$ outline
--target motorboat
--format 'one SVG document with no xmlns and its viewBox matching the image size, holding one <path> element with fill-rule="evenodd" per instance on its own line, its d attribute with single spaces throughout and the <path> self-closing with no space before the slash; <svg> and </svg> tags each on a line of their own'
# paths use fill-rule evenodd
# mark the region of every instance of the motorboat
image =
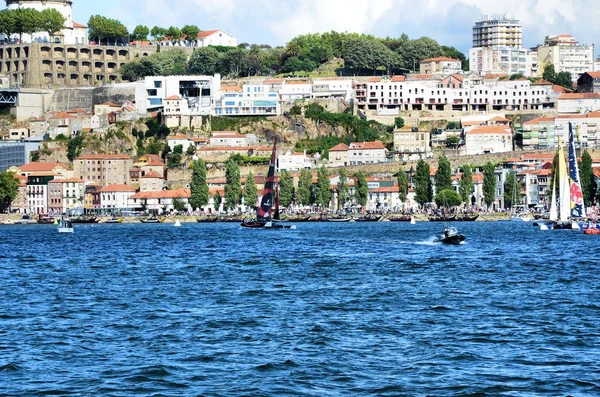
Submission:
<svg viewBox="0 0 600 397">
<path fill-rule="evenodd" d="M 74 230 L 72 222 L 70 219 L 61 218 L 59 221 L 58 226 L 58 232 L 61 233 L 74 233 Z"/>
<path fill-rule="evenodd" d="M 466 239 L 464 235 L 459 233 L 455 227 L 449 225 L 444 229 L 444 234 L 439 237 L 437 241 L 444 244 L 453 245 L 458 245 Z"/>
</svg>

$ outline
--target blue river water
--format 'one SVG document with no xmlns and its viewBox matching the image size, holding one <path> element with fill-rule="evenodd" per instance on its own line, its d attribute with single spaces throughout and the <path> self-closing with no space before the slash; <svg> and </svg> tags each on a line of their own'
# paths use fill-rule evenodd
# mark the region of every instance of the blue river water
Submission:
<svg viewBox="0 0 600 397">
<path fill-rule="evenodd" d="M 236 224 L 184 224 L 180 229 L 168 224 L 75 225 L 75 235 L 59 235 L 53 225 L 0 226 L 0 395 L 7 396 L 426 396 L 600 396 L 600 275 L 598 259 L 599 237 L 571 231 L 539 231 L 528 223 L 502 222 L 475 222 L 455 224 L 468 238 L 463 246 L 443 246 L 432 241 L 444 224 L 381 222 L 377 223 L 299 223 L 297 230 L 243 230 Z"/>
</svg>

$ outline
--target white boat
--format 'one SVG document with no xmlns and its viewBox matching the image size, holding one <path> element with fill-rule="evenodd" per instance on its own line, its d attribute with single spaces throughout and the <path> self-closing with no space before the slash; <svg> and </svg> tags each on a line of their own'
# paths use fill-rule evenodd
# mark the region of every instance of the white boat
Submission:
<svg viewBox="0 0 600 397">
<path fill-rule="evenodd" d="M 411 225 L 415 225 L 416 223 L 414 216 L 411 216 L 410 223 Z"/>
<path fill-rule="evenodd" d="M 529 222 L 533 220 L 533 218 L 530 213 L 524 212 L 520 212 L 522 213 L 519 213 L 511 215 L 511 221 L 520 221 Z"/>
<path fill-rule="evenodd" d="M 179 220 L 176 220 L 175 225 L 174 223 L 174 227 L 181 227 L 181 224 Z"/>
<path fill-rule="evenodd" d="M 58 225 L 58 232 L 61 233 L 74 233 L 74 229 L 71 220 L 62 218 L 59 222 Z"/>
</svg>

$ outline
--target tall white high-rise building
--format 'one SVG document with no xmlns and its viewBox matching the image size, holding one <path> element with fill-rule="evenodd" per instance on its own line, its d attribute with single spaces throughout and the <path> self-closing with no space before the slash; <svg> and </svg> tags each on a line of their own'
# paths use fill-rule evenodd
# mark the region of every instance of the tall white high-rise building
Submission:
<svg viewBox="0 0 600 397">
<path fill-rule="evenodd" d="M 522 26 L 518 20 L 508 17 L 507 15 L 499 16 L 484 16 L 481 21 L 475 23 L 473 30 L 473 48 L 486 47 L 504 47 L 521 48 L 522 44 Z"/>
</svg>

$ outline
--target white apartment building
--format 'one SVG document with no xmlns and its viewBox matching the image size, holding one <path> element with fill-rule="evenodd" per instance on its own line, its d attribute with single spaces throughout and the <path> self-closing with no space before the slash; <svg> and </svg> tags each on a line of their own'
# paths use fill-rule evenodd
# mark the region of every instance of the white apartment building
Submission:
<svg viewBox="0 0 600 397">
<path fill-rule="evenodd" d="M 507 79 L 501 80 L 495 77 L 488 78 L 473 74 L 471 75 L 452 75 L 444 77 L 436 77 L 429 75 L 421 75 L 419 79 L 381 78 L 373 78 L 355 85 L 358 108 L 362 110 L 375 110 L 379 113 L 396 114 L 400 111 L 424 110 L 435 111 L 495 111 L 541 109 L 555 107 L 559 93 L 555 91 L 553 84 L 543 81 L 533 84 L 526 79 L 512 81 Z"/>
<path fill-rule="evenodd" d="M 189 147 L 192 146 L 196 148 L 197 146 L 194 139 L 181 133 L 176 134 L 167 136 L 166 140 L 168 145 L 173 152 L 175 146 L 181 145 L 184 153 L 186 153 Z"/>
<path fill-rule="evenodd" d="M 50 213 L 59 214 L 67 213 L 70 214 L 83 214 L 85 188 L 86 190 L 85 181 L 75 178 L 69 179 L 54 179 L 48 183 L 48 208 Z"/>
<path fill-rule="evenodd" d="M 304 169 L 310 169 L 312 165 L 312 162 L 310 157 L 306 155 L 306 152 L 291 152 L 289 151 L 284 154 L 279 155 L 277 161 L 277 167 L 279 172 L 284 170 L 291 171 L 296 171 Z"/>
<path fill-rule="evenodd" d="M 218 73 L 213 76 L 149 76 L 135 85 L 135 100 L 136 112 L 140 114 L 146 114 L 164 109 L 164 103 L 166 99 L 175 96 L 180 96 L 187 104 L 188 116 L 210 115 L 213 98 L 221 88 L 221 78 Z"/>
<path fill-rule="evenodd" d="M 429 131 L 413 131 L 409 128 L 405 130 L 402 129 L 394 131 L 394 154 L 397 155 L 399 160 L 415 160 L 423 158 L 427 156 L 427 152 L 430 151 L 430 135 Z"/>
<path fill-rule="evenodd" d="M 246 136 L 236 131 L 214 131 L 211 135 L 209 139 L 209 145 L 215 147 L 244 147 L 248 146 Z"/>
<path fill-rule="evenodd" d="M 354 97 L 353 80 L 332 78 L 330 79 L 325 79 L 313 80 L 312 85 L 312 99 L 327 98 L 340 98 L 348 101 Z"/>
<path fill-rule="evenodd" d="M 533 56 L 527 49 L 508 46 L 501 46 L 497 47 L 478 47 L 469 49 L 469 71 L 482 74 L 490 73 L 517 74 L 521 74 L 527 77 L 532 76 L 533 64 Z"/>
<path fill-rule="evenodd" d="M 131 196 L 135 194 L 136 190 L 131 187 L 127 185 L 121 184 L 113 184 L 106 187 L 100 190 L 100 207 L 103 209 L 128 209 L 128 200 Z"/>
<path fill-rule="evenodd" d="M 181 126 L 181 116 L 189 113 L 188 105 L 188 101 L 183 99 L 180 95 L 173 95 L 168 97 L 164 100 L 163 119 L 164 124 L 169 128 L 173 128 Z"/>
<path fill-rule="evenodd" d="M 491 153 L 498 153 L 513 151 L 512 138 L 512 131 L 510 127 L 506 126 L 481 126 L 466 133 L 465 152 L 466 155 L 473 155 Z"/>
<path fill-rule="evenodd" d="M 347 151 L 347 158 L 350 166 L 351 165 L 382 163 L 386 161 L 386 149 L 381 141 L 376 141 L 372 142 L 355 142 L 350 144 Z"/>
<path fill-rule="evenodd" d="M 462 72 L 462 62 L 459 60 L 446 57 L 439 57 L 437 58 L 433 58 L 422 60 L 420 63 L 420 74 L 436 74 L 447 75 Z"/>
<path fill-rule="evenodd" d="M 526 149 L 554 149 L 558 147 L 558 137 L 562 139 L 563 144 L 568 143 L 569 122 L 573 127 L 575 142 L 577 146 L 587 148 L 600 148 L 600 136 L 599 132 L 600 120 L 600 112 L 589 112 L 582 114 L 558 114 L 557 116 L 548 118 L 540 117 L 527 122 L 523 123 L 523 147 Z"/>
<path fill-rule="evenodd" d="M 237 47 L 237 39 L 233 36 L 221 30 L 206 30 L 198 33 L 196 45 L 199 47 L 216 46 L 222 46 Z"/>
<path fill-rule="evenodd" d="M 592 112 L 600 110 L 600 93 L 564 93 L 559 96 L 558 101 L 558 114 L 582 114 L 588 112 Z"/>
<path fill-rule="evenodd" d="M 282 85 L 279 92 L 281 100 L 290 102 L 299 99 L 310 99 L 312 96 L 312 83 L 305 81 L 285 81 Z"/>
<path fill-rule="evenodd" d="M 179 189 L 177 190 L 145 191 L 136 193 L 128 198 L 128 208 L 139 209 L 145 208 L 146 210 L 160 214 L 164 214 L 165 209 L 168 213 L 174 209 L 173 200 L 181 200 L 189 212 L 192 208 L 188 202 L 191 196 L 190 190 L 186 189 Z"/>
<path fill-rule="evenodd" d="M 270 85 L 261 84 L 246 84 L 241 87 L 222 87 L 215 95 L 212 114 L 216 115 L 237 116 L 269 116 L 281 114 L 278 91 Z"/>
<path fill-rule="evenodd" d="M 561 35 L 546 36 L 544 46 L 539 46 L 537 50 L 539 66 L 538 69 L 538 75 L 542 75 L 546 67 L 553 64 L 556 73 L 562 72 L 566 72 L 570 73 L 573 81 L 577 81 L 581 74 L 587 72 L 594 71 L 594 45 L 582 45 L 577 42 L 573 36 L 566 34 Z"/>
<path fill-rule="evenodd" d="M 517 48 L 521 48 L 522 42 L 522 26 L 519 21 L 506 15 L 490 15 L 483 17 L 481 21 L 475 23 L 473 30 L 473 48 L 484 47 L 501 47 L 505 46 Z"/>
</svg>

